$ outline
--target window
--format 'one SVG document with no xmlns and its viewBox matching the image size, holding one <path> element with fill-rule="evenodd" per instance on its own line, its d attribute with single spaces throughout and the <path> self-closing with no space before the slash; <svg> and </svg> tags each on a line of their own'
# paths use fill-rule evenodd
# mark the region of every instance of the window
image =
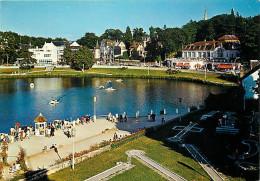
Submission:
<svg viewBox="0 0 260 181">
<path fill-rule="evenodd" d="M 188 52 L 188 57 L 191 57 L 191 52 Z"/>
<path fill-rule="evenodd" d="M 44 54 L 44 57 L 51 57 L 51 54 Z"/>
<path fill-rule="evenodd" d="M 225 51 L 221 48 L 218 48 L 217 53 L 218 57 L 223 57 L 223 52 Z"/>
<path fill-rule="evenodd" d="M 192 57 L 195 58 L 195 52 L 192 52 Z"/>
<path fill-rule="evenodd" d="M 198 57 L 201 58 L 201 52 L 198 52 Z"/>
</svg>

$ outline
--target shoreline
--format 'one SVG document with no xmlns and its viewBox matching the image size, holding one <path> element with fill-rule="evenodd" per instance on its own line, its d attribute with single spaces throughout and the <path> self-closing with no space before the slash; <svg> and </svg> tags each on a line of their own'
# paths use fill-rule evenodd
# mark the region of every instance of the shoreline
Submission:
<svg viewBox="0 0 260 181">
<path fill-rule="evenodd" d="M 159 75 L 141 75 L 127 74 L 123 74 L 95 73 L 87 73 L 75 72 L 75 74 L 68 73 L 64 74 L 48 74 L 47 72 L 44 74 L 27 74 L 23 75 L 9 74 L 11 75 L 5 74 L 0 74 L 0 79 L 16 79 L 37 78 L 86 78 L 130 78 L 151 79 L 156 79 L 173 80 L 189 82 L 197 83 L 202 84 L 218 86 L 223 87 L 231 87 L 238 86 L 234 83 L 230 82 L 229 83 L 213 81 L 205 80 L 197 78 L 193 78 L 181 76 L 180 77 L 172 75 L 167 76 Z M 63 71 L 59 71 L 57 72 L 61 72 Z"/>
</svg>

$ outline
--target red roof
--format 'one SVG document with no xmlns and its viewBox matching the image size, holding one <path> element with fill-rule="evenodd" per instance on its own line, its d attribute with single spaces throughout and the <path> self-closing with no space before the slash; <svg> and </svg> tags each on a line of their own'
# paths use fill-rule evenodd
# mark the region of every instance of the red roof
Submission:
<svg viewBox="0 0 260 181">
<path fill-rule="evenodd" d="M 233 35 L 225 35 L 221 37 L 217 40 L 239 40 L 239 38 L 237 36 Z"/>
<path fill-rule="evenodd" d="M 232 65 L 228 64 L 220 64 L 220 66 L 219 64 L 217 68 L 227 69 L 231 69 L 232 67 Z"/>
</svg>

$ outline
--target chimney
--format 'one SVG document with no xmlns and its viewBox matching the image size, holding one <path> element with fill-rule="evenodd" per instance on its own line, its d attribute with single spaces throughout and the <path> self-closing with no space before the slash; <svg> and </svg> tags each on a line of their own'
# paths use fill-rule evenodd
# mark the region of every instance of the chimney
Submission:
<svg viewBox="0 0 260 181">
<path fill-rule="evenodd" d="M 215 48 L 215 40 L 213 38 L 213 46 L 212 44 L 214 50 Z"/>
</svg>

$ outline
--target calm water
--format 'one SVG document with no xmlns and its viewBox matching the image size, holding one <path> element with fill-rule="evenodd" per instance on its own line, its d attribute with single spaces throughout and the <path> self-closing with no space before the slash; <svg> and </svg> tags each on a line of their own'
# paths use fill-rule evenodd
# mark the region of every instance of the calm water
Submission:
<svg viewBox="0 0 260 181">
<path fill-rule="evenodd" d="M 29 125 L 38 116 L 40 112 L 50 121 L 58 119 L 75 119 L 79 116 L 89 114 L 93 115 L 94 106 L 93 99 L 95 95 L 97 97 L 96 110 L 98 117 L 102 115 L 106 115 L 110 112 L 115 113 L 119 113 L 127 112 L 128 116 L 134 116 L 136 111 L 140 111 L 140 115 L 146 115 L 152 109 L 158 114 L 160 110 L 165 108 L 168 113 L 175 113 L 176 108 L 181 108 L 183 112 L 187 112 L 187 106 L 203 105 L 205 98 L 211 93 L 221 93 L 228 89 L 214 86 L 195 84 L 195 83 L 165 80 L 126 79 L 121 83 L 115 82 L 116 79 L 98 78 L 29 78 L 31 79 L 0 80 L 0 132 L 9 132 L 10 127 L 15 125 L 13 124 L 18 121 L 23 125 Z M 101 85 L 106 87 L 112 86 L 117 90 L 110 92 L 98 89 Z M 56 99 L 60 101 L 57 106 L 48 105 L 52 99 Z M 184 99 L 181 104 L 177 101 L 180 96 Z M 29 87 L 31 82 L 35 84 L 34 88 Z M 107 83 L 108 79 L 113 82 Z"/>
</svg>

